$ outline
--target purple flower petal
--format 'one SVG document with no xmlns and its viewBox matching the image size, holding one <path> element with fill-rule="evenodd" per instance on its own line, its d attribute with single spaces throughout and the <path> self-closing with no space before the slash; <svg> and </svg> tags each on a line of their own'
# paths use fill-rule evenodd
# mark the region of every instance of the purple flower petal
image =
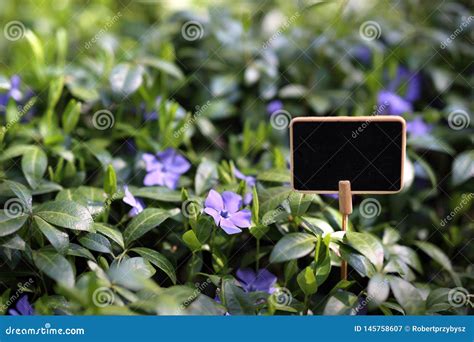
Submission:
<svg viewBox="0 0 474 342">
<path fill-rule="evenodd" d="M 205 207 L 214 209 L 219 212 L 223 210 L 224 208 L 224 204 L 222 196 L 216 191 L 211 189 L 205 201 Z"/>
<path fill-rule="evenodd" d="M 170 189 L 176 189 L 177 186 L 179 181 L 180 175 L 175 173 L 167 172 L 168 173 L 164 173 L 163 176 L 164 184 L 160 184 L 160 185 L 164 185 Z"/>
<path fill-rule="evenodd" d="M 129 213 L 129 217 L 133 217 L 137 215 L 144 210 L 144 204 L 141 200 L 137 199 L 132 195 L 128 189 L 128 186 L 124 186 L 124 189 L 125 195 L 122 201 L 129 205 L 133 207 L 132 208 Z"/>
<path fill-rule="evenodd" d="M 277 277 L 267 270 L 263 269 L 258 272 L 254 282 L 253 284 L 254 288 L 259 289 L 257 290 L 268 292 L 273 288 L 276 283 L 277 279 Z"/>
<path fill-rule="evenodd" d="M 282 101 L 278 100 L 274 100 L 270 102 L 269 102 L 266 108 L 268 114 L 272 114 L 277 111 L 283 109 L 283 105 Z"/>
<path fill-rule="evenodd" d="M 222 192 L 222 196 L 224 203 L 225 210 L 230 214 L 236 213 L 240 208 L 242 203 L 242 197 L 239 195 L 233 192 L 229 191 Z"/>
<path fill-rule="evenodd" d="M 229 219 L 237 226 L 241 228 L 247 228 L 251 226 L 251 214 L 250 210 L 245 209 L 235 213 L 230 216 Z"/>
<path fill-rule="evenodd" d="M 148 153 L 144 153 L 146 154 L 143 154 L 142 158 L 145 162 L 146 167 L 146 171 L 149 172 L 158 169 L 160 166 L 160 164 L 154 155 Z"/>
<path fill-rule="evenodd" d="M 407 122 L 407 131 L 413 136 L 422 136 L 427 134 L 430 133 L 433 127 L 432 125 L 428 124 L 420 117 L 416 117 L 414 120 Z"/>
<path fill-rule="evenodd" d="M 230 219 L 225 218 L 221 218 L 220 223 L 221 228 L 228 234 L 230 235 L 235 234 L 242 232 L 242 230 L 235 225 Z"/>
<path fill-rule="evenodd" d="M 243 268 L 245 269 L 238 269 L 236 273 L 237 276 L 240 282 L 247 286 L 253 283 L 254 279 L 255 281 L 256 274 L 252 269 L 248 268 Z"/>
<path fill-rule="evenodd" d="M 214 221 L 216 225 L 220 225 L 219 224 L 221 218 L 220 213 L 216 210 L 210 207 L 206 207 L 203 211 L 212 217 L 213 217 Z"/>
<path fill-rule="evenodd" d="M 252 200 L 253 200 L 253 196 L 252 192 L 249 192 L 244 195 L 243 203 L 244 205 L 248 205 L 251 204 Z"/>
<path fill-rule="evenodd" d="M 241 180 L 244 180 L 248 186 L 253 187 L 256 183 L 256 178 L 252 176 L 245 176 L 241 171 L 236 168 L 234 168 L 234 173 L 235 177 Z"/>
<path fill-rule="evenodd" d="M 157 171 L 152 171 L 145 176 L 144 181 L 144 185 L 147 186 L 160 185 L 164 185 L 164 181 L 163 174 L 160 170 L 155 170 Z"/>
<path fill-rule="evenodd" d="M 14 309 L 10 309 L 9 311 L 10 315 L 16 315 L 14 316 L 21 315 L 34 315 L 34 311 L 32 306 L 31 305 L 28 300 L 28 297 L 25 295 L 19 299 L 15 306 L 16 310 Z"/>
<path fill-rule="evenodd" d="M 379 111 L 384 114 L 397 115 L 401 115 L 404 113 L 413 111 L 412 105 L 401 97 L 396 94 L 389 91 L 379 91 L 378 98 L 378 103 Z"/>
</svg>

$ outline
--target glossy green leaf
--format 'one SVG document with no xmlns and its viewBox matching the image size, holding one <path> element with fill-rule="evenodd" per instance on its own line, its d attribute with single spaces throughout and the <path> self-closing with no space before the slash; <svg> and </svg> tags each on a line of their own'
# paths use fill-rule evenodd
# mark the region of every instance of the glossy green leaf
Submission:
<svg viewBox="0 0 474 342">
<path fill-rule="evenodd" d="M 124 242 L 122 234 L 119 230 L 108 225 L 103 223 L 94 223 L 93 225 L 93 229 L 98 232 L 107 237 L 118 244 L 122 249 L 126 247 L 124 247 Z"/>
<path fill-rule="evenodd" d="M 290 260 L 300 258 L 310 253 L 314 249 L 314 245 L 316 238 L 312 235 L 304 233 L 293 233 L 286 235 L 278 241 L 273 250 L 270 256 L 270 262 L 273 263 L 281 262 Z"/>
<path fill-rule="evenodd" d="M 29 184 L 33 189 L 38 187 L 46 170 L 48 162 L 47 157 L 44 151 L 40 147 L 35 147 L 27 150 L 23 155 L 21 162 L 22 170 L 25 177 Z"/>
<path fill-rule="evenodd" d="M 383 268 L 384 254 L 383 246 L 377 238 L 372 235 L 367 233 L 362 233 L 352 232 L 348 231 L 345 236 L 349 244 L 355 249 L 370 260 L 379 271 Z"/>
<path fill-rule="evenodd" d="M 130 250 L 137 253 L 142 257 L 161 270 L 167 274 L 175 285 L 177 280 L 174 267 L 168 259 L 160 253 L 154 250 L 147 248 L 141 247 L 137 247 Z"/>
<path fill-rule="evenodd" d="M 69 246 L 69 237 L 66 233 L 61 231 L 48 223 L 39 217 L 35 215 L 34 220 L 36 224 L 39 229 L 46 237 L 51 244 L 58 252 L 62 254 L 66 251 Z"/>
<path fill-rule="evenodd" d="M 71 265 L 67 259 L 63 256 L 55 252 L 49 251 L 37 251 L 33 253 L 33 259 L 35 264 L 41 271 L 54 280 L 59 283 L 67 287 L 71 287 L 74 286 L 75 280 L 73 269 Z"/>
<path fill-rule="evenodd" d="M 405 314 L 410 315 L 418 315 L 423 314 L 425 310 L 425 306 L 424 301 L 421 295 L 419 290 L 409 282 L 398 277 L 391 276 L 389 278 L 390 286 L 395 297 L 398 302 L 403 308 L 405 310 Z"/>
<path fill-rule="evenodd" d="M 11 209 L 4 209 L 0 211 L 0 237 L 6 236 L 11 234 L 19 230 L 25 223 L 29 216 L 22 214 L 16 215 L 12 215 Z"/>
<path fill-rule="evenodd" d="M 79 241 L 82 245 L 90 250 L 96 251 L 102 253 L 112 253 L 110 241 L 105 237 L 99 234 L 95 233 L 89 233 L 79 238 Z"/>
<path fill-rule="evenodd" d="M 171 216 L 170 212 L 166 210 L 154 208 L 147 208 L 132 219 L 130 223 L 127 226 L 123 234 L 125 245 L 128 245 L 145 234 L 149 231 L 158 226 L 164 221 Z"/>
<path fill-rule="evenodd" d="M 52 224 L 61 227 L 78 230 L 90 231 L 92 228 L 93 220 L 88 210 L 84 207 L 72 201 L 53 201 L 51 202 L 47 202 L 41 205 L 37 208 L 35 208 L 35 215 Z"/>
<path fill-rule="evenodd" d="M 142 66 L 134 65 L 125 63 L 115 66 L 112 70 L 109 79 L 110 84 L 113 91 L 122 95 L 127 95 L 131 94 L 137 90 L 141 85 L 143 81 L 143 73 L 144 71 Z"/>
</svg>

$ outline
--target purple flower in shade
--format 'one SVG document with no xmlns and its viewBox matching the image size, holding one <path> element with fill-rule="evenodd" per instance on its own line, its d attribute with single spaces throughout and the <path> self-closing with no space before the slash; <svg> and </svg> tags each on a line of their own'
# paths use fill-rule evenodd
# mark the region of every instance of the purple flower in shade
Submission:
<svg viewBox="0 0 474 342">
<path fill-rule="evenodd" d="M 12 315 L 17 316 L 22 315 L 27 316 L 34 315 L 34 311 L 32 305 L 29 303 L 27 295 L 23 295 L 18 301 L 15 306 L 15 309 L 9 309 L 9 314 Z"/>
<path fill-rule="evenodd" d="M 393 92 L 384 90 L 379 92 L 377 102 L 378 106 L 377 113 L 379 114 L 402 115 L 403 113 L 410 112 L 413 110 L 412 104 Z"/>
<path fill-rule="evenodd" d="M 211 189 L 205 201 L 205 207 L 204 212 L 213 217 L 216 225 L 221 227 L 228 235 L 242 232 L 241 228 L 249 228 L 251 224 L 251 213 L 249 209 L 240 210 L 242 203 L 242 197 L 234 192 L 226 191 L 221 194 L 214 190 Z"/>
<path fill-rule="evenodd" d="M 278 100 L 272 100 L 272 101 L 268 103 L 266 109 L 268 114 L 272 114 L 277 111 L 283 109 L 283 105 L 282 101 Z"/>
<path fill-rule="evenodd" d="M 144 204 L 142 200 L 138 199 L 135 198 L 131 193 L 128 188 L 128 186 L 124 186 L 124 190 L 125 194 L 123 201 L 124 202 L 132 207 L 128 215 L 131 217 L 133 217 L 137 215 L 144 210 Z"/>
<path fill-rule="evenodd" d="M 334 199 L 338 199 L 339 198 L 338 194 L 323 194 L 324 196 L 329 197 Z"/>
<path fill-rule="evenodd" d="M 364 65 L 368 65 L 371 63 L 372 57 L 372 53 L 369 47 L 368 47 L 364 45 L 357 45 L 350 50 L 351 55 L 359 62 Z"/>
<path fill-rule="evenodd" d="M 7 105 L 11 97 L 16 103 L 20 103 L 23 100 L 24 96 L 20 89 L 21 81 L 20 77 L 17 75 L 15 75 L 11 77 L 10 82 L 10 86 L 7 92 L 6 93 L 0 94 L 0 109 L 4 109 Z"/>
<path fill-rule="evenodd" d="M 259 270 L 257 273 L 248 267 L 243 269 L 238 269 L 236 273 L 238 279 L 241 284 L 246 292 L 263 291 L 263 292 L 272 293 L 274 289 L 277 279 L 277 277 L 267 270 L 263 269 Z"/>
<path fill-rule="evenodd" d="M 422 136 L 427 134 L 430 133 L 433 127 L 432 125 L 428 124 L 420 117 L 416 117 L 414 120 L 407 122 L 407 132 L 408 132 L 413 136 Z"/>
<path fill-rule="evenodd" d="M 165 186 L 171 189 L 176 189 L 180 176 L 185 173 L 190 169 L 191 165 L 184 157 L 179 154 L 172 147 L 165 150 L 154 155 L 146 153 L 143 156 L 143 160 L 145 161 L 147 174 L 144 179 L 144 185 L 149 186 L 158 185 Z"/>
<path fill-rule="evenodd" d="M 415 73 L 410 71 L 401 65 L 397 70 L 397 73 L 395 78 L 389 82 L 387 89 L 379 92 L 378 97 L 378 114 L 402 115 L 404 113 L 413 111 L 413 102 L 419 99 L 421 92 L 421 77 L 419 73 Z"/>
<path fill-rule="evenodd" d="M 252 176 L 246 176 L 240 171 L 236 168 L 234 168 L 234 173 L 235 177 L 241 180 L 244 180 L 249 187 L 251 187 L 255 186 L 256 182 L 256 177 Z M 250 204 L 253 198 L 252 192 L 249 192 L 244 195 L 243 203 L 246 205 Z"/>
<path fill-rule="evenodd" d="M 388 86 L 388 90 L 401 95 L 406 101 L 410 102 L 414 102 L 420 98 L 421 92 L 421 77 L 419 73 L 415 73 L 410 71 L 406 68 L 402 66 L 398 66 L 396 77 L 390 82 Z"/>
</svg>

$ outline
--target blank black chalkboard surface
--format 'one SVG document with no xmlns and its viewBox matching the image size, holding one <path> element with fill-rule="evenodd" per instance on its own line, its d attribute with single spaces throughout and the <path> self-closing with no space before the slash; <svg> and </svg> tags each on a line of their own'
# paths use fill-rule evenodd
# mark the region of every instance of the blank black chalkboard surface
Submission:
<svg viewBox="0 0 474 342">
<path fill-rule="evenodd" d="M 398 192 L 402 189 L 406 138 L 406 124 L 403 118 L 396 116 L 366 116 L 364 117 L 305 117 L 295 118 L 291 121 L 290 128 L 292 183 L 294 189 L 303 192 L 333 194 L 338 193 L 338 181 L 349 180 L 352 194 L 385 194 Z"/>
</svg>

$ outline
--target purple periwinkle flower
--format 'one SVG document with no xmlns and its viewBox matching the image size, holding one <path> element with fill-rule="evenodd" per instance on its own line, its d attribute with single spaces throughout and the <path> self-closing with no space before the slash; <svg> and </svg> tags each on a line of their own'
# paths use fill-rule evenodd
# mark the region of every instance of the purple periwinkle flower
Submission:
<svg viewBox="0 0 474 342">
<path fill-rule="evenodd" d="M 244 180 L 249 187 L 253 187 L 256 183 L 256 177 L 252 176 L 245 176 L 241 171 L 236 168 L 234 168 L 234 173 L 235 177 L 241 180 Z"/>
<path fill-rule="evenodd" d="M 32 305 L 29 303 L 27 295 L 23 295 L 18 301 L 15 306 L 15 309 L 9 309 L 9 314 L 12 315 L 17 316 L 21 315 L 25 316 L 34 315 L 34 311 Z"/>
<path fill-rule="evenodd" d="M 124 190 L 125 194 L 123 201 L 124 202 L 132 207 L 128 215 L 131 217 L 133 217 L 137 215 L 144 210 L 144 205 L 143 201 L 134 197 L 130 191 L 129 192 L 128 186 L 124 186 Z"/>
<path fill-rule="evenodd" d="M 368 47 L 364 45 L 357 45 L 350 50 L 351 55 L 359 62 L 364 65 L 368 65 L 371 63 L 372 57 L 372 53 L 369 47 Z"/>
<path fill-rule="evenodd" d="M 236 273 L 238 279 L 242 286 L 246 292 L 263 291 L 263 292 L 272 293 L 274 289 L 277 279 L 278 278 L 266 269 L 262 269 L 257 272 L 249 268 L 245 268 L 243 269 L 238 269 Z"/>
<path fill-rule="evenodd" d="M 421 77 L 419 73 L 415 73 L 410 71 L 401 65 L 397 70 L 397 73 L 394 79 L 390 81 L 386 89 L 379 92 L 377 101 L 378 105 L 378 114 L 402 115 L 404 113 L 413 111 L 413 102 L 419 99 L 421 92 Z"/>
<path fill-rule="evenodd" d="M 221 227 L 228 235 L 235 234 L 242 232 L 242 228 L 249 228 L 251 225 L 251 213 L 249 209 L 240 210 L 242 203 L 242 197 L 234 192 L 226 191 L 221 194 L 214 190 L 211 189 L 205 201 L 205 207 L 204 212 L 213 217 L 216 225 Z"/>
<path fill-rule="evenodd" d="M 185 173 L 190 169 L 191 165 L 184 157 L 177 153 L 177 151 L 171 148 L 165 150 L 156 154 L 156 156 L 152 154 L 146 153 L 143 156 L 143 160 L 145 161 L 147 174 L 144 179 L 144 186 L 151 186 L 156 185 L 165 186 L 171 189 L 176 189 L 180 176 Z"/>
<path fill-rule="evenodd" d="M 256 177 L 252 176 L 245 176 L 241 171 L 236 168 L 234 168 L 234 173 L 235 177 L 241 180 L 245 181 L 247 186 L 251 187 L 255 186 L 256 182 Z M 252 202 L 253 198 L 252 192 L 249 192 L 244 195 L 243 203 L 246 205 L 250 204 Z"/>
<path fill-rule="evenodd" d="M 283 105 L 282 101 L 278 100 L 272 100 L 272 101 L 268 103 L 266 109 L 268 114 L 272 114 L 277 111 L 283 109 Z"/>
<path fill-rule="evenodd" d="M 411 121 L 407 122 L 407 132 L 408 132 L 413 136 L 422 136 L 430 133 L 433 127 L 433 126 L 427 123 L 420 117 L 417 117 Z"/>
<path fill-rule="evenodd" d="M 17 75 L 15 75 L 11 77 L 10 82 L 10 86 L 7 92 L 0 94 L 0 109 L 4 109 L 7 105 L 11 97 L 17 104 L 23 100 L 24 96 L 20 89 L 21 81 L 20 77 Z"/>
</svg>

